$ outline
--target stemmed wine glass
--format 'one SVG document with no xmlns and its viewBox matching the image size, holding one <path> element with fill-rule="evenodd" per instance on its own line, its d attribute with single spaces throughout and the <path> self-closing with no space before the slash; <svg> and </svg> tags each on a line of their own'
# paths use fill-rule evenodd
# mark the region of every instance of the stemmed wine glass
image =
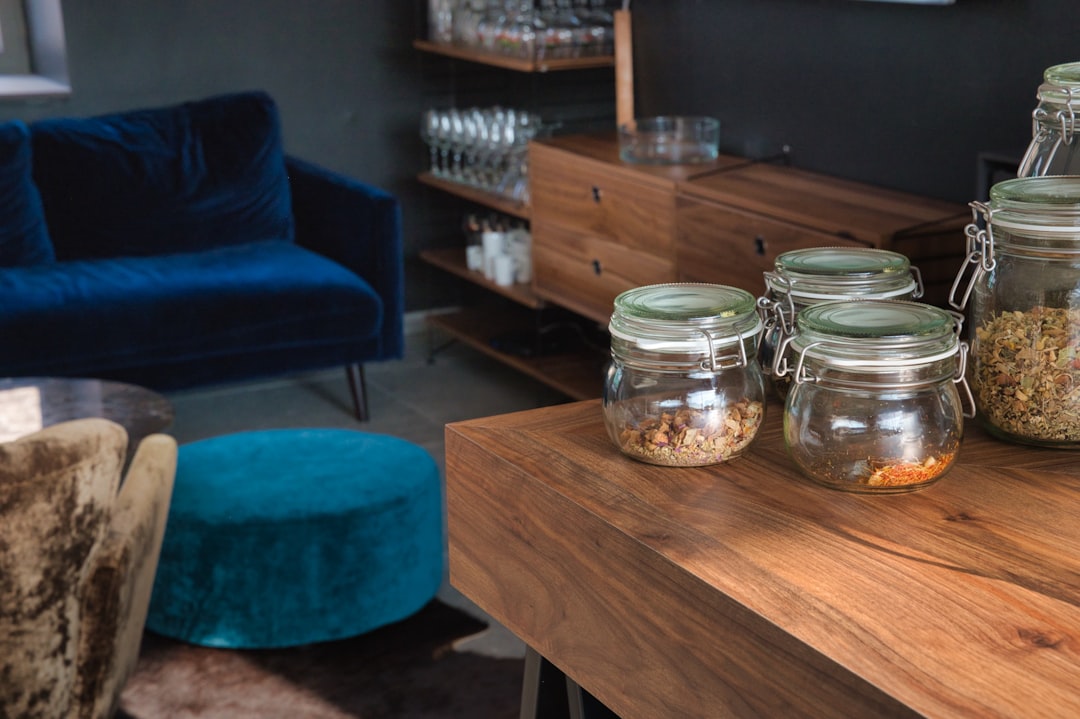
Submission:
<svg viewBox="0 0 1080 719">
<path fill-rule="evenodd" d="M 518 196 L 522 189 L 529 140 L 536 136 L 541 126 L 540 117 L 524 110 L 494 106 L 486 108 L 471 107 L 467 109 L 426 110 L 421 121 L 420 136 L 429 145 L 431 170 L 432 174 L 500 194 Z"/>
<path fill-rule="evenodd" d="M 439 113 L 434 109 L 430 109 L 424 112 L 420 130 L 421 139 L 428 145 L 430 156 L 430 172 L 435 175 L 441 174 L 438 159 L 438 152 L 437 139 L 439 128 Z"/>
</svg>

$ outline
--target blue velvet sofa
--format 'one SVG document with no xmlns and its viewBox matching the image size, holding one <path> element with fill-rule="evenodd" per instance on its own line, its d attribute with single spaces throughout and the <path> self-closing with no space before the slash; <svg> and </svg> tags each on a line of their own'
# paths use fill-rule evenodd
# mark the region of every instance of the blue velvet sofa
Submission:
<svg viewBox="0 0 1080 719">
<path fill-rule="evenodd" d="M 164 391 L 339 366 L 346 367 L 359 417 L 367 418 L 362 364 L 402 356 L 403 270 L 400 205 L 391 194 L 283 153 L 279 113 L 271 97 L 262 92 L 242 92 L 179 104 L 84 118 L 48 118 L 28 124 L 15 120 L 0 125 L 0 376 L 88 376 L 132 382 Z"/>
</svg>

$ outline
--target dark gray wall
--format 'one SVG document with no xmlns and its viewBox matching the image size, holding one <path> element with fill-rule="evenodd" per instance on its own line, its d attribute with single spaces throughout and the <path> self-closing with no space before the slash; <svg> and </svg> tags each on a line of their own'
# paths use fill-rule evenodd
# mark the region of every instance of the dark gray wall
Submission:
<svg viewBox="0 0 1080 719">
<path fill-rule="evenodd" d="M 365 0 L 66 0 L 62 1 L 73 95 L 63 100 L 0 101 L 0 120 L 15 117 L 31 120 L 45 116 L 93 114 L 176 102 L 245 89 L 266 89 L 280 106 L 287 151 L 395 192 L 406 205 L 405 223 L 411 274 L 419 241 L 415 209 L 423 197 L 414 176 L 425 156 L 416 131 L 425 94 L 420 58 L 410 45 L 420 28 L 413 2 Z M 410 280 L 408 291 L 410 308 L 443 302 L 436 287 L 432 292 Z"/>
<path fill-rule="evenodd" d="M 1080 59 L 1080 5 L 1074 0 L 957 0 L 953 7 L 926 7 L 841 0 L 633 0 L 638 114 L 712 114 L 721 118 L 724 151 L 752 155 L 768 154 L 784 143 L 792 144 L 796 165 L 855 179 L 959 201 L 973 200 L 976 154 L 983 150 L 1022 151 L 1030 132 L 1029 116 L 1042 70 L 1050 64 Z M 0 118 L 90 114 L 181 101 L 240 89 L 263 88 L 280 103 L 287 151 L 393 191 L 403 202 L 408 265 L 407 307 L 418 309 L 458 303 L 471 289 L 415 260 L 419 248 L 457 243 L 462 204 L 414 181 L 427 156 L 416 131 L 424 107 L 496 103 L 529 107 L 572 128 L 608 118 L 613 101 L 610 70 L 525 76 L 414 52 L 410 41 L 424 31 L 423 2 L 389 0 L 63 0 L 73 95 L 64 101 L 0 101 Z"/>
<path fill-rule="evenodd" d="M 836 0 L 635 0 L 632 5 L 635 30 L 635 60 L 639 114 L 713 114 L 721 119 L 722 144 L 728 152 L 758 156 L 774 152 L 784 143 L 791 144 L 796 165 L 862 181 L 963 202 L 974 200 L 976 157 L 981 152 L 1021 153 L 1030 139 L 1032 110 L 1043 70 L 1050 65 L 1080 60 L 1080 4 L 1075 0 L 956 0 L 951 7 Z"/>
</svg>

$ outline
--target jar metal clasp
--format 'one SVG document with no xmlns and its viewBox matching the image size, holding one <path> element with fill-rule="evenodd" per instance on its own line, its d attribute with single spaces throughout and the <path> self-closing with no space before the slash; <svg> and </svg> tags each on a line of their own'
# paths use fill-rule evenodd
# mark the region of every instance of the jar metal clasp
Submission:
<svg viewBox="0 0 1080 719">
<path fill-rule="evenodd" d="M 949 305 L 960 311 L 964 310 L 977 281 L 983 274 L 993 271 L 996 266 L 992 225 L 992 218 L 994 210 L 984 203 L 976 201 L 970 203 L 974 220 L 964 228 L 967 248 L 965 259 L 953 282 L 949 296 Z M 962 285 L 962 281 L 969 268 L 973 268 L 960 301 L 956 299 L 958 291 Z M 978 224 L 981 215 L 985 222 L 985 229 L 980 228 Z"/>
<path fill-rule="evenodd" d="M 963 409 L 963 416 L 970 419 L 976 416 L 976 407 L 974 398 L 969 384 L 966 378 L 966 370 L 969 351 L 969 347 L 968 343 L 964 341 L 959 341 L 958 346 L 959 350 L 958 355 L 958 366 L 953 381 L 962 392 L 962 404 L 965 399 L 969 409 Z"/>
<path fill-rule="evenodd" d="M 700 363 L 701 369 L 713 372 L 718 372 L 725 369 L 748 367 L 748 359 L 744 339 L 738 335 L 736 344 L 738 348 L 738 353 L 722 356 L 718 356 L 713 336 L 708 331 L 698 330 L 705 337 L 709 352 L 709 356 Z"/>
<path fill-rule="evenodd" d="M 1037 176 L 1044 176 L 1052 161 L 1062 145 L 1070 146 L 1074 139 L 1076 113 L 1074 106 L 1075 93 L 1073 87 L 1059 87 L 1055 89 L 1065 93 L 1066 101 L 1064 109 L 1051 114 L 1042 106 L 1036 108 L 1032 114 L 1032 140 L 1019 166 L 1022 170 L 1032 166 L 1034 158 L 1040 153 L 1042 144 L 1051 138 L 1052 134 L 1053 121 L 1057 121 L 1059 134 L 1050 150 L 1046 152 L 1046 160 L 1038 170 Z"/>
<path fill-rule="evenodd" d="M 799 354 L 797 363 L 793 373 L 792 379 L 795 384 L 802 384 L 808 382 L 816 382 L 817 378 L 810 374 L 805 367 L 805 356 L 809 350 L 823 343 L 821 342 L 815 342 L 809 344 L 802 349 Z"/>
<path fill-rule="evenodd" d="M 783 288 L 783 296 L 779 299 L 769 300 L 762 298 L 764 303 L 759 302 L 759 306 L 766 310 L 772 317 L 772 326 L 779 326 L 783 335 L 789 335 L 793 333 L 796 313 L 792 293 L 792 284 L 789 278 L 770 272 L 765 272 L 766 286 L 774 284 Z M 770 318 L 762 317 L 764 321 L 768 322 Z"/>
<path fill-rule="evenodd" d="M 774 359 L 773 368 L 776 377 L 783 377 L 790 374 L 797 385 L 806 382 L 817 382 L 816 378 L 807 371 L 804 361 L 807 352 L 813 348 L 825 343 L 822 342 L 814 342 L 807 345 L 800 350 L 794 369 L 790 366 L 787 360 L 787 348 L 795 338 L 795 333 L 782 337 L 778 345 Z"/>
</svg>

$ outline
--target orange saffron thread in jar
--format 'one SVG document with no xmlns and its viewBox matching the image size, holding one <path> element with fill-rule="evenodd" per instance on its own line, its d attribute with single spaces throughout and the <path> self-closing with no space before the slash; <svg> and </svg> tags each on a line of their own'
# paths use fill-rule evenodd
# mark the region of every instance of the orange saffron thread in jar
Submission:
<svg viewBox="0 0 1080 719">
<path fill-rule="evenodd" d="M 930 456 L 923 462 L 900 462 L 892 464 L 879 464 L 865 480 L 865 484 L 871 486 L 901 486 L 919 484 L 930 481 L 938 476 L 951 466 L 955 452 L 942 454 L 938 457 Z"/>
</svg>

